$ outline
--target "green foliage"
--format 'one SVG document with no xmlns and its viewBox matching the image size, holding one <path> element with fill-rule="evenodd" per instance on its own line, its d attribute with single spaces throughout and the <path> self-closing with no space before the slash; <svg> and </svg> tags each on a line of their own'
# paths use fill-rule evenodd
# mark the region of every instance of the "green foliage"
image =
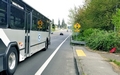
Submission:
<svg viewBox="0 0 120 75">
<path fill-rule="evenodd" d="M 85 41 L 85 37 L 81 37 L 84 35 L 81 33 L 77 34 L 79 35 L 75 35 L 75 34 L 72 36 L 73 40 L 78 41 Z"/>
<path fill-rule="evenodd" d="M 75 15 L 77 14 L 76 11 L 77 8 L 75 6 L 74 9 L 70 9 L 69 12 L 69 16 L 68 14 L 69 19 L 68 24 L 70 25 L 74 25 L 75 23 L 74 19 L 75 21 Z"/>
<path fill-rule="evenodd" d="M 80 34 L 76 36 L 78 37 L 72 36 L 76 39 L 74 40 L 85 40 L 88 46 L 93 49 L 100 50 L 109 51 L 111 48 L 116 47 L 118 52 L 120 52 L 120 33 L 118 32 L 113 32 L 113 31 L 116 26 L 116 30 L 119 31 L 120 29 L 120 0 L 86 0 L 85 5 L 82 7 L 77 7 L 79 8 L 75 7 L 75 8 L 70 10 L 70 14 L 69 16 L 71 24 L 74 26 L 75 23 L 79 23 L 81 25 Z"/>
<path fill-rule="evenodd" d="M 116 31 L 119 31 L 120 29 L 120 8 L 119 10 L 118 8 L 116 13 L 112 15 L 112 23 L 114 24 Z"/>
<path fill-rule="evenodd" d="M 82 7 L 78 7 L 78 8 L 76 7 L 70 11 L 70 16 L 69 14 L 70 18 L 69 16 L 70 20 L 70 23 L 71 21 L 73 26 L 76 22 L 77 23 L 81 24 L 81 26 L 82 30 L 90 28 L 98 28 L 106 30 L 113 30 L 113 24 L 111 23 L 112 15 L 112 14 L 116 12 L 116 8 L 119 8 L 120 7 L 119 5 L 120 1 L 118 0 L 86 0 L 86 2 L 84 6 Z"/>
<path fill-rule="evenodd" d="M 87 45 L 88 46 L 93 49 L 95 50 L 99 50 L 108 51 L 114 47 L 118 48 L 117 49 L 117 52 L 120 52 L 119 46 L 120 48 L 120 44 L 119 40 L 120 42 L 120 37 L 119 33 L 114 33 L 116 32 L 110 31 L 108 33 L 108 31 L 97 29 L 93 29 L 92 28 L 84 30 L 82 33 L 80 33 L 76 39 L 78 40 L 78 39 L 82 41 L 85 41 Z"/>
<path fill-rule="evenodd" d="M 116 35 L 116 33 L 114 32 L 108 32 L 103 30 L 95 29 L 93 33 L 89 36 L 90 37 L 86 39 L 87 43 L 88 46 L 93 49 L 100 50 L 108 51 L 112 48 L 114 47 L 118 48 L 120 43 L 119 42 L 120 36 Z"/>
<path fill-rule="evenodd" d="M 83 36 L 87 38 L 88 37 L 95 31 L 91 28 L 88 28 L 90 29 L 86 29 L 83 33 Z"/>
<path fill-rule="evenodd" d="M 52 24 L 52 28 L 55 29 L 55 24 Z"/>
<path fill-rule="evenodd" d="M 116 65 L 120 66 L 120 61 L 110 59 L 110 62 L 114 62 Z"/>
<path fill-rule="evenodd" d="M 66 25 L 64 20 L 63 18 L 61 28 L 66 28 Z"/>
</svg>

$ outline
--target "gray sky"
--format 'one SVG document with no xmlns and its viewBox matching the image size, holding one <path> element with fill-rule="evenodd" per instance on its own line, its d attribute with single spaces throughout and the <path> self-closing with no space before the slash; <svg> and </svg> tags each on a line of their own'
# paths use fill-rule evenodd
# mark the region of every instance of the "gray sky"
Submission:
<svg viewBox="0 0 120 75">
<path fill-rule="evenodd" d="M 70 8 L 74 8 L 74 6 L 82 6 L 84 4 L 84 0 L 22 0 L 34 8 L 41 13 L 47 17 L 52 20 L 53 18 L 56 24 L 58 23 L 58 19 L 60 19 L 61 22 L 63 18 L 67 24 L 69 12 Z"/>
</svg>

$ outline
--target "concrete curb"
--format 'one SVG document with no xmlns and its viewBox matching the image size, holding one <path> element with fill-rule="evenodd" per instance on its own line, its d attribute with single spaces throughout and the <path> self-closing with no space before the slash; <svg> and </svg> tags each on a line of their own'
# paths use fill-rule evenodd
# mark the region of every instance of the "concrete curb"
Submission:
<svg viewBox="0 0 120 75">
<path fill-rule="evenodd" d="M 75 46 L 72 46 L 73 50 L 73 54 L 74 56 L 75 62 L 77 73 L 77 75 L 83 75 L 84 73 L 82 69 L 82 66 L 80 66 L 80 60 L 75 51 Z M 74 41 L 71 36 L 70 42 L 73 44 L 78 45 L 85 45 L 87 44 L 83 41 Z"/>
<path fill-rule="evenodd" d="M 77 75 L 83 75 L 82 65 L 81 67 L 80 64 L 80 60 L 77 55 L 75 51 L 75 47 L 73 45 L 72 49 L 73 47 L 73 51 L 75 62 L 76 67 L 77 71 Z"/>
</svg>

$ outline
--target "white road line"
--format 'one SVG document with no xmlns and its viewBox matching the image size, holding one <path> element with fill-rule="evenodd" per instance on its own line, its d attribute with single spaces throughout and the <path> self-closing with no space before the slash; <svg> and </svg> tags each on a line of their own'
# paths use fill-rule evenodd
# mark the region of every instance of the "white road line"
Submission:
<svg viewBox="0 0 120 75">
<path fill-rule="evenodd" d="M 52 59 L 56 53 L 62 45 L 68 38 L 69 36 L 70 38 L 70 35 L 61 43 L 51 55 L 45 62 L 39 69 L 35 74 L 36 75 L 41 75 L 44 70 Z"/>
</svg>

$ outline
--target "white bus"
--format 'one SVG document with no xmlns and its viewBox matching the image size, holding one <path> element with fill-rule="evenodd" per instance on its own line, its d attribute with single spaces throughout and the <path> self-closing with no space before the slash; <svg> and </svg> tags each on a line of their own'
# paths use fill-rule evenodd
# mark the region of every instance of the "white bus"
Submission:
<svg viewBox="0 0 120 75">
<path fill-rule="evenodd" d="M 37 11 L 27 4 L 21 0 L 0 0 L 0 72 L 5 71 L 7 75 L 13 75 L 19 62 L 25 60 L 25 58 L 29 57 L 33 54 L 41 50 L 45 50 L 47 49 L 49 44 L 50 44 L 50 26 L 51 20 L 46 17 Z"/>
</svg>

